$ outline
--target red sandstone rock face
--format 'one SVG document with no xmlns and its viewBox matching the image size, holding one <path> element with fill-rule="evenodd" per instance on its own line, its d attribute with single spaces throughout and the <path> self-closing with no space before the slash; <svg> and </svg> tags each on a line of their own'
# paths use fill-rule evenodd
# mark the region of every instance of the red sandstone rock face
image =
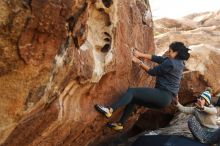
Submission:
<svg viewBox="0 0 220 146">
<path fill-rule="evenodd" d="M 141 70 L 131 62 L 131 47 L 136 47 L 145 52 L 154 52 L 151 14 L 148 2 L 143 0 L 132 1 L 128 0 L 119 1 L 115 0 L 94 0 L 90 1 L 82 0 L 77 1 L 73 0 L 56 1 L 32 0 L 14 1 L 0 1 L 0 9 L 2 13 L 0 16 L 0 50 L 1 54 L 0 59 L 0 92 L 1 96 L 0 111 L 0 143 L 4 145 L 16 146 L 35 145 L 87 145 L 97 143 L 103 138 L 116 134 L 105 128 L 106 120 L 94 110 L 94 104 L 98 103 L 109 104 L 116 100 L 130 86 L 135 86 L 152 85 L 151 79 Z M 135 114 L 127 126 L 128 129 L 134 122 L 137 116 Z M 118 114 L 113 118 L 118 118 Z"/>
</svg>

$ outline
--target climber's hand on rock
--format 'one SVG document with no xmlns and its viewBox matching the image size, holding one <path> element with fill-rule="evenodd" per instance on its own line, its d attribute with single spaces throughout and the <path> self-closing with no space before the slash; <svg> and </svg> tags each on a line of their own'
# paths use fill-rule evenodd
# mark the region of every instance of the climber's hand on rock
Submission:
<svg viewBox="0 0 220 146">
<path fill-rule="evenodd" d="M 138 51 L 138 50 L 134 48 L 133 51 L 133 55 L 138 58 L 141 58 L 142 57 L 142 53 Z"/>
<path fill-rule="evenodd" d="M 138 65 L 141 61 L 141 60 L 134 56 L 133 55 L 132 60 L 134 63 L 138 63 Z"/>
</svg>

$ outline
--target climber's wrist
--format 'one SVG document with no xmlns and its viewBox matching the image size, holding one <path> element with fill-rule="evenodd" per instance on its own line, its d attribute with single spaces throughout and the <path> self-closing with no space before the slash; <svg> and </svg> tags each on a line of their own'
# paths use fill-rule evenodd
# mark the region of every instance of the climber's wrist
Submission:
<svg viewBox="0 0 220 146">
<path fill-rule="evenodd" d="M 140 67 L 143 63 L 143 61 L 140 61 L 139 64 Z"/>
</svg>

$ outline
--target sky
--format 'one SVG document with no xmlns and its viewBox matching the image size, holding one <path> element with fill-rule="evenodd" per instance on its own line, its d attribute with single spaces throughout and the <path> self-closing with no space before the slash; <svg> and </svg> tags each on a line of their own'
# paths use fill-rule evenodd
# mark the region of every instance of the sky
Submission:
<svg viewBox="0 0 220 146">
<path fill-rule="evenodd" d="M 215 11 L 220 10 L 220 0 L 149 0 L 152 12 L 153 18 L 154 19 L 158 19 L 163 17 L 174 18 L 179 18 L 183 16 L 185 16 L 192 13 L 204 12 L 209 11 Z"/>
</svg>

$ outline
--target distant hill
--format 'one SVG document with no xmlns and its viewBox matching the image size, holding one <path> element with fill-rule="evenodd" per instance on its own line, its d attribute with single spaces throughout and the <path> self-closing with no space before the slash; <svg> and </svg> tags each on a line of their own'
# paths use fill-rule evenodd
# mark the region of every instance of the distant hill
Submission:
<svg viewBox="0 0 220 146">
<path fill-rule="evenodd" d="M 174 31 L 186 31 L 196 29 L 200 27 L 204 27 L 219 26 L 220 24 L 220 10 L 218 11 L 212 12 L 196 13 L 188 15 L 179 19 L 163 18 L 159 19 L 154 21 L 154 31 L 156 36 L 167 32 Z"/>
</svg>

